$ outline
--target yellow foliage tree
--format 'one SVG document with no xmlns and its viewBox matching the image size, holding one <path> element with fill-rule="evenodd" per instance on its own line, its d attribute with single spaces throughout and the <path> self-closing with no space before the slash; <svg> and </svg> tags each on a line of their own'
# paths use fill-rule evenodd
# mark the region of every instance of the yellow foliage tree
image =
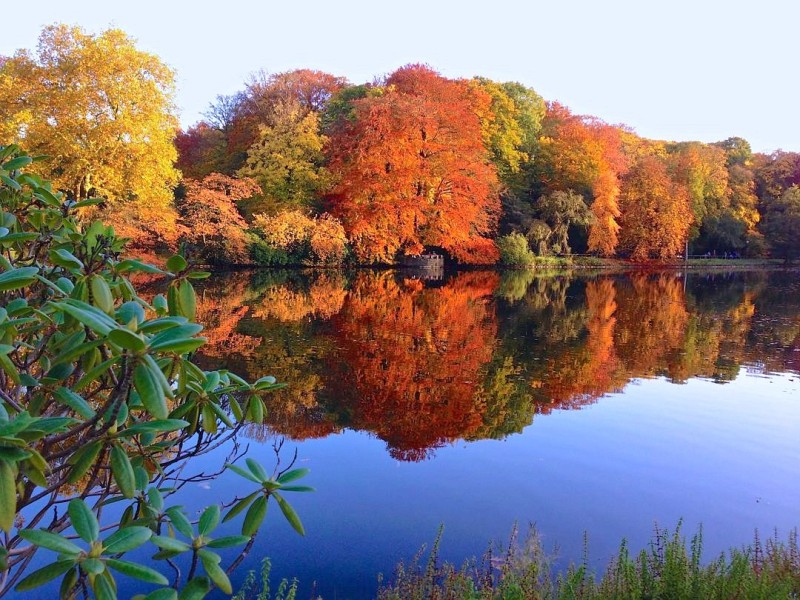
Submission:
<svg viewBox="0 0 800 600">
<path fill-rule="evenodd" d="M 253 202 L 252 211 L 273 214 L 289 209 L 308 210 L 327 189 L 330 183 L 330 175 L 323 165 L 323 148 L 328 138 L 319 134 L 318 115 L 314 112 L 303 112 L 299 104 L 290 102 L 277 105 L 273 111 L 270 125 L 261 125 L 258 140 L 248 149 L 246 165 L 238 171 L 239 175 L 253 178 L 262 186 L 263 196 L 260 201 Z"/>
<path fill-rule="evenodd" d="M 344 228 L 341 222 L 327 213 L 315 218 L 307 216 L 298 210 L 284 212 L 274 216 L 263 214 L 254 215 L 253 225 L 261 234 L 262 239 L 269 245 L 300 258 L 304 263 L 317 264 L 329 264 L 342 262 L 346 249 L 347 239 Z"/>
<path fill-rule="evenodd" d="M 123 223 L 132 213 L 147 224 L 150 215 L 166 229 L 174 225 L 174 218 L 164 217 L 171 211 L 172 190 L 179 177 L 174 167 L 176 152 L 173 141 L 178 125 L 173 99 L 174 73 L 155 56 L 137 49 L 133 40 L 120 30 L 112 29 L 93 36 L 76 27 L 55 25 L 44 28 L 36 52 L 20 50 L 0 66 L 0 139 L 16 142 L 33 154 L 49 155 L 52 159 L 36 164 L 37 171 L 77 201 L 93 196 L 106 198 L 112 221 Z M 168 238 L 172 231 L 163 231 L 159 237 Z M 124 215 L 115 220 L 112 215 Z"/>
</svg>

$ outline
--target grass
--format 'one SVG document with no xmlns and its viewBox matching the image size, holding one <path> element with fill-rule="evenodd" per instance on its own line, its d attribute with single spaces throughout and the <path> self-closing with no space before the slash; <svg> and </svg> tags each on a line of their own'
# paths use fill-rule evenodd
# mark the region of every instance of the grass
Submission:
<svg viewBox="0 0 800 600">
<path fill-rule="evenodd" d="M 381 585 L 378 594 L 379 600 L 459 600 L 463 599 L 542 600 L 662 599 L 679 600 L 707 600 L 800 598 L 800 555 L 796 529 L 783 541 L 776 536 L 763 541 L 757 535 L 751 545 L 724 553 L 710 563 L 702 563 L 702 529 L 689 542 L 681 535 L 680 524 L 673 532 L 657 529 L 647 549 L 633 556 L 624 540 L 617 554 L 603 573 L 594 573 L 588 566 L 588 548 L 583 562 L 560 573 L 553 573 L 553 555 L 546 553 L 534 529 L 521 545 L 513 534 L 509 545 L 500 552 L 489 550 L 480 562 L 472 558 L 459 568 L 447 562 L 440 563 L 438 553 L 441 529 L 426 559 L 423 550 L 407 565 L 400 563 L 391 582 Z"/>
<path fill-rule="evenodd" d="M 584 538 L 584 559 L 561 572 L 554 569 L 555 554 L 546 552 L 534 528 L 520 543 L 515 529 L 508 544 L 503 547 L 491 546 L 480 560 L 470 559 L 460 567 L 439 559 L 439 548 L 443 531 L 441 527 L 429 553 L 423 547 L 409 563 L 400 563 L 388 582 L 379 577 L 378 600 L 762 600 L 800 598 L 800 553 L 797 529 L 792 530 L 784 541 L 776 533 L 765 541 L 756 533 L 752 544 L 728 550 L 709 562 L 704 562 L 702 528 L 689 541 L 682 535 L 680 522 L 673 532 L 657 527 L 647 547 L 634 555 L 624 539 L 617 553 L 603 572 L 597 573 L 589 568 L 588 542 Z M 233 600 L 296 600 L 298 581 L 282 580 L 273 596 L 269 584 L 271 561 L 264 559 L 258 576 L 251 570 Z"/>
</svg>

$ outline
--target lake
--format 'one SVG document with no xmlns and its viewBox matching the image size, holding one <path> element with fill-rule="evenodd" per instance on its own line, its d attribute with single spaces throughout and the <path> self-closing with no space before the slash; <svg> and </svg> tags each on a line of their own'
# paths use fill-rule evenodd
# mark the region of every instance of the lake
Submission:
<svg viewBox="0 0 800 600">
<path fill-rule="evenodd" d="M 286 271 L 217 275 L 199 291 L 199 319 L 205 322 L 210 343 L 199 358 L 205 368 L 225 367 L 252 378 L 272 374 L 289 386 L 273 396 L 267 425 L 246 430 L 247 453 L 271 464 L 275 438 L 286 438 L 281 455 L 286 461 L 296 449 L 299 464 L 313 469 L 306 482 L 318 491 L 291 498 L 308 532 L 304 539 L 293 532 L 275 508 L 235 580 L 270 555 L 275 577 L 299 577 L 302 599 L 315 591 L 327 598 L 367 598 L 374 594 L 379 571 L 388 576 L 399 559 L 409 559 L 444 526 L 441 556 L 457 563 L 483 553 L 490 541 L 506 542 L 516 522 L 523 533 L 534 522 L 547 549 L 557 546 L 558 567 L 581 560 L 586 532 L 591 566 L 601 571 L 624 537 L 636 551 L 648 542 L 655 526 L 674 528 L 680 520 L 689 538 L 702 523 L 707 556 L 752 541 L 754 531 L 784 535 L 800 522 L 800 275 L 796 272 L 573 274 L 536 275 L 530 272 L 467 271 L 428 281 L 411 272 L 359 271 L 352 273 Z M 188 508 L 228 499 L 249 485 L 227 474 L 215 482 L 181 493 Z M 226 454 L 222 448 L 210 458 L 218 465 Z"/>
</svg>

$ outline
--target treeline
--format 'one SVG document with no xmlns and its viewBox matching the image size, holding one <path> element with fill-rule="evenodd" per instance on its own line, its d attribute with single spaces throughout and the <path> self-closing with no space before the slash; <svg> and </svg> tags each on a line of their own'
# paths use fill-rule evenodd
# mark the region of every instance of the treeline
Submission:
<svg viewBox="0 0 800 600">
<path fill-rule="evenodd" d="M 37 53 L 22 51 L 0 62 L 0 137 L 53 157 L 40 168 L 76 200 L 95 193 L 108 199 L 102 215 L 145 252 L 186 243 L 212 263 L 306 264 L 393 263 L 399 256 L 437 250 L 461 263 L 529 264 L 538 256 L 581 253 L 637 259 L 668 259 L 683 253 L 688 242 L 690 254 L 794 258 L 800 250 L 800 154 L 794 152 L 754 153 L 745 139 L 734 137 L 713 144 L 642 139 L 626 126 L 611 125 L 595 117 L 577 115 L 521 84 L 483 79 L 447 79 L 426 65 L 407 65 L 368 84 L 354 84 L 341 77 L 308 69 L 253 76 L 237 94 L 217 97 L 200 123 L 178 132 L 173 101 L 173 74 L 155 57 L 137 50 L 128 36 L 114 29 L 93 37 L 76 28 L 55 25 L 44 30 Z"/>
</svg>

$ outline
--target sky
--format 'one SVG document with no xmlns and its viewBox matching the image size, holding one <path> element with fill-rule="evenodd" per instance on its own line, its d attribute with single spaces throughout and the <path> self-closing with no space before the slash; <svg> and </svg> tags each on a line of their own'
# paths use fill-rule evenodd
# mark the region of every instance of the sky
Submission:
<svg viewBox="0 0 800 600">
<path fill-rule="evenodd" d="M 120 0 L 39 0 L 32 4 L 17 2 L 5 7 L 0 55 L 9 55 L 19 48 L 35 48 L 42 27 L 56 22 L 77 25 L 94 34 L 115 26 L 135 38 L 139 48 L 156 54 L 177 72 L 177 102 L 183 127 L 196 123 L 217 95 L 237 92 L 257 70 L 277 73 L 297 68 L 316 69 L 346 77 L 355 84 L 370 81 L 408 63 L 427 63 L 447 77 L 483 76 L 498 81 L 519 81 L 549 100 L 558 100 L 577 113 L 597 116 L 610 123 L 630 125 L 639 135 L 655 139 L 717 141 L 734 136 L 747 138 L 755 151 L 800 150 L 799 91 L 797 25 L 800 21 L 800 3 L 796 0 L 580 0 L 487 0 L 479 3 L 472 0 L 271 0 L 247 1 Z"/>
</svg>

